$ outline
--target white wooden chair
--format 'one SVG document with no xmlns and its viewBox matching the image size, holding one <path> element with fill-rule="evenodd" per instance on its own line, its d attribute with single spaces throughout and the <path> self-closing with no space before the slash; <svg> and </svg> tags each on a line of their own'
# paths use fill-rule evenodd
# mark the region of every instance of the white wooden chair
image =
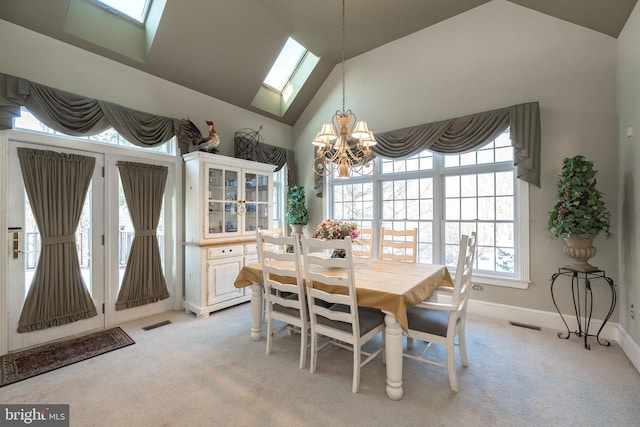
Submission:
<svg viewBox="0 0 640 427">
<path fill-rule="evenodd" d="M 382 260 L 388 260 L 417 263 L 417 228 L 409 230 L 393 230 L 381 228 L 378 258 Z"/>
<path fill-rule="evenodd" d="M 261 234 L 264 235 L 274 236 L 277 237 L 284 236 L 282 228 L 275 228 L 273 229 L 256 229 L 256 246 L 258 257 L 258 262 L 261 263 L 261 258 L 260 251 L 258 248 Z M 264 295 L 265 289 L 263 286 L 262 290 L 263 294 L 263 302 L 262 311 L 263 315 L 262 322 L 263 324 L 265 322 L 266 312 L 267 310 L 266 299 Z M 275 249 L 279 250 L 285 248 L 280 246 L 268 245 L 270 249 L 274 250 Z"/>
<path fill-rule="evenodd" d="M 274 336 L 279 332 L 292 326 L 299 328 L 301 338 L 300 347 L 300 369 L 306 368 L 309 322 L 302 271 L 300 264 L 300 248 L 298 236 L 286 237 L 277 237 L 266 234 L 258 233 L 258 248 L 262 265 L 264 293 L 267 310 L 267 335 L 266 354 L 271 354 Z M 284 326 L 276 330 L 274 328 L 274 320 L 285 322 Z M 286 251 L 287 244 L 294 248 L 292 253 Z M 277 261 L 289 261 L 290 265 L 284 265 Z"/>
<path fill-rule="evenodd" d="M 311 373 L 316 373 L 318 352 L 329 343 L 353 351 L 353 369 L 352 392 L 357 394 L 360 384 L 360 369 L 384 350 L 384 336 L 381 348 L 370 353 L 362 351 L 362 346 L 376 336 L 384 331 L 384 315 L 380 310 L 368 308 L 359 308 L 357 303 L 351 238 L 328 240 L 312 239 L 302 236 L 302 243 L 307 296 L 309 307 L 311 330 L 311 346 L 310 369 Z M 336 250 L 345 250 L 345 258 L 329 258 L 326 252 Z M 331 340 L 319 347 L 318 336 L 327 337 Z M 364 354 L 366 360 L 361 360 Z"/>
<path fill-rule="evenodd" d="M 453 391 L 459 391 L 456 373 L 454 349 L 456 334 L 458 338 L 458 344 L 462 365 L 467 367 L 468 363 L 465 339 L 465 322 L 468 298 L 470 292 L 472 273 L 476 249 L 476 233 L 474 232 L 469 236 L 463 235 L 460 242 L 459 253 L 456 274 L 453 288 L 451 292 L 451 303 L 446 303 L 427 301 L 407 309 L 408 331 L 404 334 L 410 339 L 418 339 L 428 344 L 419 356 L 405 352 L 403 355 L 408 358 L 448 368 L 450 386 Z M 445 345 L 447 359 L 446 364 L 426 357 L 426 353 L 432 344 Z"/>
<path fill-rule="evenodd" d="M 256 232 L 256 243 L 258 247 L 259 245 L 259 234 L 277 237 L 279 237 L 284 236 L 282 228 L 275 228 L 273 229 L 257 229 Z M 260 255 L 260 251 L 258 249 L 258 260 L 261 261 Z M 277 249 L 282 249 L 278 247 Z"/>
<path fill-rule="evenodd" d="M 353 256 L 360 258 L 373 258 L 374 239 L 375 229 L 373 228 L 362 228 L 358 230 L 360 235 L 353 241 Z"/>
</svg>

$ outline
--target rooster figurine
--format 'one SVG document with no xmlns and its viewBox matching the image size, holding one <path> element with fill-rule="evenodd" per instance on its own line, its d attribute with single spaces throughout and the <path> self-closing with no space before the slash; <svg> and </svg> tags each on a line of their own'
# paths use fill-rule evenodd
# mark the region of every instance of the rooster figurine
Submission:
<svg viewBox="0 0 640 427">
<path fill-rule="evenodd" d="M 188 119 L 187 119 L 182 128 L 198 151 L 202 151 L 212 153 L 218 153 L 218 147 L 220 143 L 220 139 L 215 130 L 214 123 L 211 121 L 206 121 L 209 129 L 209 136 L 204 138 L 196 125 Z"/>
</svg>

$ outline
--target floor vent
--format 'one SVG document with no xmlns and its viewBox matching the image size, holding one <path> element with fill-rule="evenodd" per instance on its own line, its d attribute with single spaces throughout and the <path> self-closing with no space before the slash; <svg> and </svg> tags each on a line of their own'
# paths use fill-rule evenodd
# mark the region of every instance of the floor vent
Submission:
<svg viewBox="0 0 640 427">
<path fill-rule="evenodd" d="M 171 321 L 167 320 L 161 322 L 144 327 L 142 329 L 146 331 L 150 330 L 167 325 L 172 323 Z"/>
<path fill-rule="evenodd" d="M 525 328 L 535 330 L 540 331 L 543 329 L 540 327 L 535 325 L 531 325 L 517 322 L 509 321 L 510 325 L 513 326 Z"/>
</svg>

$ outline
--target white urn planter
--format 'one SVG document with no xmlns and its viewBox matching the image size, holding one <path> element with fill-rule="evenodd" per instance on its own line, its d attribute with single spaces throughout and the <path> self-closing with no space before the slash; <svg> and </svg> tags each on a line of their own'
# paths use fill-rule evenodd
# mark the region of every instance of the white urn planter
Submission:
<svg viewBox="0 0 640 427">
<path fill-rule="evenodd" d="M 304 224 L 289 224 L 290 227 L 292 232 L 292 235 L 299 234 L 297 235 L 302 235 Z"/>
<path fill-rule="evenodd" d="M 588 263 L 588 260 L 596 255 L 597 250 L 593 245 L 593 241 L 596 235 L 592 235 L 583 237 L 574 235 L 565 239 L 566 245 L 564 248 L 564 254 L 570 257 L 575 261 L 565 267 L 574 270 L 584 272 L 590 272 L 598 270 L 598 268 Z"/>
</svg>

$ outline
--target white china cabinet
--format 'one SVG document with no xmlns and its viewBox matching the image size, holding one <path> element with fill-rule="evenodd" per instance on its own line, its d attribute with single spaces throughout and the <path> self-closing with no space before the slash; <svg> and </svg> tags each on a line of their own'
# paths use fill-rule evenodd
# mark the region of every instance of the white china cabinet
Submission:
<svg viewBox="0 0 640 427">
<path fill-rule="evenodd" d="M 247 264 L 257 262 L 257 255 L 255 239 L 257 229 L 267 229 L 272 221 L 272 184 L 274 165 L 266 164 L 202 152 L 193 152 L 183 155 L 185 170 L 185 286 L 184 309 L 196 314 L 198 318 L 208 317 L 211 312 L 233 305 L 250 300 L 250 289 L 235 289 L 234 281 L 242 267 Z"/>
</svg>

